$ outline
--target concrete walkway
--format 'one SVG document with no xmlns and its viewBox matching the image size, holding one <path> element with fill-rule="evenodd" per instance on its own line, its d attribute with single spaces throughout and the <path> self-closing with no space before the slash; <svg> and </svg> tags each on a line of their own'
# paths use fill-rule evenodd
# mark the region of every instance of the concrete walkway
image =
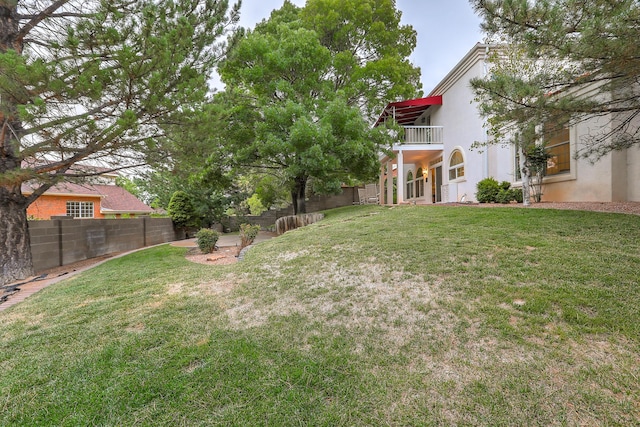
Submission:
<svg viewBox="0 0 640 427">
<path fill-rule="evenodd" d="M 227 247 L 240 246 L 240 237 L 238 233 L 221 233 L 218 240 L 216 245 L 219 247 Z M 195 238 L 176 241 L 169 243 L 173 246 L 180 247 L 194 248 L 197 247 L 196 241 Z M 270 239 L 276 236 L 276 234 L 271 232 L 260 231 L 258 235 L 254 241 L 254 244 Z"/>
<path fill-rule="evenodd" d="M 107 261 L 118 258 L 137 251 L 150 248 L 146 247 L 112 256 L 105 256 L 97 258 L 85 260 L 82 266 L 76 267 L 72 264 L 69 265 L 69 271 L 50 276 L 46 276 L 44 279 L 36 280 L 32 277 L 19 282 L 24 284 L 19 285 L 19 291 L 9 296 L 7 300 L 0 304 L 0 312 L 5 310 L 12 306 L 17 304 L 44 288 L 76 275 L 99 265 Z M 40 277 L 35 275 L 35 278 Z"/>
<path fill-rule="evenodd" d="M 30 296 L 48 286 L 76 275 L 99 265 L 107 261 L 121 257 L 140 250 L 147 249 L 151 247 L 146 247 L 112 256 L 106 256 L 91 260 L 86 260 L 81 267 L 74 267 L 73 264 L 69 265 L 69 271 L 55 276 L 47 277 L 41 280 L 33 280 L 32 277 L 18 283 L 25 283 L 19 286 L 19 291 L 9 296 L 7 300 L 0 304 L 0 311 L 3 311 L 10 307 L 23 301 Z M 236 233 L 230 234 L 221 234 L 217 244 L 219 247 L 240 246 L 240 236 Z M 197 247 L 195 238 L 171 242 L 168 244 L 178 247 L 193 248 Z M 254 243 L 258 243 L 269 239 L 276 236 L 275 233 L 261 231 L 256 238 Z"/>
</svg>

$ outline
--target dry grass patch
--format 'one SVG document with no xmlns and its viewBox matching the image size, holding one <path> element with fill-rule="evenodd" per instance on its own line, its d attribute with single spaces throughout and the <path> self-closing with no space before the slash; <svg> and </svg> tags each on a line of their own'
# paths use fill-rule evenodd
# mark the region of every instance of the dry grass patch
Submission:
<svg viewBox="0 0 640 427">
<path fill-rule="evenodd" d="M 638 425 L 640 420 L 640 337 L 640 291 L 637 280 L 640 226 L 636 217 L 520 209 L 448 207 L 403 207 L 391 209 L 364 206 L 329 212 L 323 222 L 257 245 L 236 265 L 210 267 L 185 261 L 183 249 L 155 248 L 105 264 L 91 276 L 83 275 L 0 315 L 5 328 L 0 334 L 0 365 L 7 374 L 0 379 L 1 425 L 132 425 L 504 425 Z"/>
</svg>

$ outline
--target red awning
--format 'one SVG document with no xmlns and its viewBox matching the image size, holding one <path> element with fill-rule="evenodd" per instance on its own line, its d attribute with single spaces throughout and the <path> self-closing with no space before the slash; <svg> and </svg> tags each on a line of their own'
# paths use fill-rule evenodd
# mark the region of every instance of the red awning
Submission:
<svg viewBox="0 0 640 427">
<path fill-rule="evenodd" d="M 413 125 L 416 119 L 428 108 L 433 105 L 442 105 L 442 95 L 428 97 L 390 103 L 385 108 L 375 125 L 378 125 L 386 120 L 395 118 L 395 121 L 402 126 Z"/>
</svg>

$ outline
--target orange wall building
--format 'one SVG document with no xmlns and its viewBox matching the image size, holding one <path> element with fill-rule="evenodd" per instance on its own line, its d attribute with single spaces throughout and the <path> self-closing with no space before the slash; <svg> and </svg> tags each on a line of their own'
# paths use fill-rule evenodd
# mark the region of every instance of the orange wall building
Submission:
<svg viewBox="0 0 640 427">
<path fill-rule="evenodd" d="M 105 185 L 62 183 L 51 188 L 28 207 L 27 214 L 30 218 L 39 219 L 49 219 L 53 216 L 68 216 L 76 218 L 118 218 L 124 216 L 132 217 L 151 214 L 153 210 L 123 188 L 113 185 Z M 23 185 L 23 194 L 31 194 L 33 190 L 27 185 Z"/>
</svg>

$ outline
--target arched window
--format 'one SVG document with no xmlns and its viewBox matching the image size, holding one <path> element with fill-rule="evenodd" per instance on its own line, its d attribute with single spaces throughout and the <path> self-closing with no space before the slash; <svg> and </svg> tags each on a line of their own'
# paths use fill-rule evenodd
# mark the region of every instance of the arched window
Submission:
<svg viewBox="0 0 640 427">
<path fill-rule="evenodd" d="M 406 188 L 406 199 L 411 199 L 414 197 L 413 188 L 413 175 L 411 171 L 409 171 L 407 175 Z"/>
<path fill-rule="evenodd" d="M 422 168 L 418 168 L 417 173 L 416 171 L 415 188 L 415 193 L 416 197 L 424 197 L 424 185 L 425 179 Z"/>
<path fill-rule="evenodd" d="M 453 152 L 450 158 L 449 167 L 449 181 L 459 179 L 464 177 L 464 160 L 462 152 L 456 148 Z"/>
</svg>

